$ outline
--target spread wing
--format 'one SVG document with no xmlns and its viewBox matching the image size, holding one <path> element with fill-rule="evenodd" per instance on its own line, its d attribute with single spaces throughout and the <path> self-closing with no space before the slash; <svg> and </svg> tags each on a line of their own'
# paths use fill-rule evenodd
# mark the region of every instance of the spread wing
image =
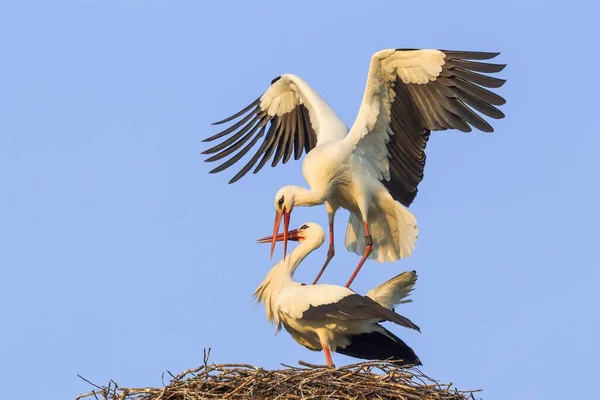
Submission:
<svg viewBox="0 0 600 400">
<path fill-rule="evenodd" d="M 500 72 L 506 65 L 479 61 L 493 59 L 498 53 L 433 50 L 409 50 L 397 49 L 381 51 L 373 55 L 361 108 L 347 138 L 356 145 L 355 152 L 364 167 L 385 184 L 393 197 L 404 205 L 409 206 L 416 196 L 418 186 L 422 179 L 426 159 L 425 150 L 431 131 L 455 129 L 468 133 L 474 127 L 485 132 L 492 132 L 493 128 L 479 113 L 495 119 L 503 118 L 504 114 L 496 107 L 505 103 L 504 99 L 486 88 L 499 88 L 506 81 L 483 74 Z"/>
<path fill-rule="evenodd" d="M 346 137 L 348 128 L 322 98 L 305 81 L 289 73 L 273 79 L 270 87 L 257 99 L 245 108 L 233 115 L 215 123 L 213 125 L 232 123 L 228 128 L 204 140 L 207 143 L 221 138 L 220 143 L 206 150 L 201 154 L 212 155 L 204 161 L 213 162 L 232 156 L 209 173 L 220 172 L 235 164 L 254 148 L 253 155 L 241 169 L 228 183 L 233 183 L 240 179 L 254 167 L 253 173 L 259 172 L 268 161 L 272 159 L 271 166 L 275 167 L 281 160 L 284 165 L 293 156 L 297 160 L 305 153 L 309 152 L 321 141 Z"/>
</svg>

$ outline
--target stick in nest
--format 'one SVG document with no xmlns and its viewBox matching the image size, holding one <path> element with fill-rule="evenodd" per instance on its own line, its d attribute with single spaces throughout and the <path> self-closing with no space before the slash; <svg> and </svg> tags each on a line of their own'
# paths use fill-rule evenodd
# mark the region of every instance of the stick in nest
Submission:
<svg viewBox="0 0 600 400">
<path fill-rule="evenodd" d="M 302 362 L 297 366 L 283 365 L 286 369 L 276 370 L 268 370 L 246 364 L 208 364 L 208 353 L 205 352 L 204 364 L 197 369 L 189 369 L 173 377 L 167 386 L 160 388 L 121 388 L 112 381 L 108 386 L 101 387 L 86 381 L 97 388 L 88 393 L 78 396 L 76 400 L 91 398 L 110 400 L 168 400 L 235 399 L 315 399 L 323 398 L 338 399 L 400 399 L 411 400 L 424 399 L 457 400 L 475 399 L 474 394 L 481 390 L 460 391 L 448 384 L 442 384 L 427 376 L 417 368 L 400 367 L 391 362 L 383 361 L 373 361 L 357 363 L 334 369 L 317 366 Z"/>
</svg>

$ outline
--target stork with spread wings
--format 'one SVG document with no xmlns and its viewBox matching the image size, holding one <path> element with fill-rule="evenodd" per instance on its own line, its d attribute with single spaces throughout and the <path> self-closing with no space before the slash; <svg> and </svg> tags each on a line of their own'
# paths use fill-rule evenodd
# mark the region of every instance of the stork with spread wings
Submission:
<svg viewBox="0 0 600 400">
<path fill-rule="evenodd" d="M 292 158 L 298 159 L 306 152 L 302 168 L 303 176 L 311 189 L 288 185 L 277 192 L 275 199 L 276 214 L 273 237 L 277 235 L 281 221 L 284 220 L 284 255 L 287 250 L 287 235 L 291 212 L 294 206 L 326 205 L 329 222 L 329 249 L 326 261 L 314 282 L 316 283 L 334 255 L 334 216 L 339 207 L 345 208 L 351 213 L 346 234 L 346 248 L 362 257 L 346 285 L 350 285 L 368 257 L 381 261 L 392 261 L 409 256 L 414 249 L 418 231 L 415 217 L 406 209 L 414 199 L 423 176 L 426 158 L 425 149 L 431 131 L 455 129 L 468 133 L 474 127 L 485 132 L 492 132 L 493 128 L 480 114 L 496 119 L 504 118 L 504 114 L 496 107 L 505 103 L 505 99 L 485 88 L 500 88 L 506 81 L 485 74 L 500 72 L 506 65 L 481 62 L 495 57 L 500 53 L 437 50 L 391 49 L 377 52 L 372 57 L 362 103 L 357 117 L 350 130 L 318 93 L 299 77 L 289 74 L 275 78 L 266 92 L 244 109 L 216 124 L 239 120 L 223 131 L 206 139 L 207 143 L 222 138 L 220 143 L 202 152 L 211 155 L 206 161 L 213 162 L 232 156 L 210 172 L 219 172 L 235 164 L 258 145 L 252 156 L 230 182 L 235 182 L 251 170 L 257 174 L 270 159 L 273 167 Z M 276 244 L 272 242 L 271 257 Z"/>
</svg>

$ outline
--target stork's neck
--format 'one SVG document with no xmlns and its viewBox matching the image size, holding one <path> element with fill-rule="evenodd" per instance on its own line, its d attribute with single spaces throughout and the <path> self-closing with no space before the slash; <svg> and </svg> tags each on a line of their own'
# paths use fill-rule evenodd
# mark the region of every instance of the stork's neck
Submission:
<svg viewBox="0 0 600 400">
<path fill-rule="evenodd" d="M 283 263 L 287 264 L 285 270 L 281 273 L 287 275 L 291 279 L 293 279 L 294 274 L 297 268 L 300 264 L 310 253 L 316 249 L 319 245 L 312 242 L 305 241 L 301 241 L 297 247 L 283 260 Z"/>
<path fill-rule="evenodd" d="M 299 244 L 288 256 L 270 270 L 271 279 L 275 279 L 289 282 L 293 281 L 293 277 L 296 270 L 302 261 L 313 251 L 318 247 L 313 243 L 305 241 L 301 241 Z"/>
<path fill-rule="evenodd" d="M 293 283 L 293 276 L 297 268 L 307 255 L 320 246 L 320 244 L 313 241 L 302 241 L 288 256 L 273 267 L 269 272 L 266 277 L 256 291 L 254 295 L 257 301 L 264 304 L 267 314 L 267 318 L 272 322 L 279 323 L 278 315 L 275 309 L 276 300 L 280 292 Z"/>
<path fill-rule="evenodd" d="M 295 204 L 299 206 L 313 206 L 323 204 L 327 199 L 329 194 L 327 189 L 323 190 L 316 188 L 306 189 L 302 187 L 298 186 L 294 186 Z"/>
</svg>

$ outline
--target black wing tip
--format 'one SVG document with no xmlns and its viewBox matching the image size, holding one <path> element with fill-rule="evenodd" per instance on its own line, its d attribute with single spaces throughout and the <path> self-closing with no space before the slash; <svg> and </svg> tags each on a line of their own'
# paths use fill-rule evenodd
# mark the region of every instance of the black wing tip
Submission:
<svg viewBox="0 0 600 400">
<path fill-rule="evenodd" d="M 204 162 L 212 162 L 220 160 L 222 157 L 220 156 L 220 152 L 219 154 L 216 154 L 204 160 Z"/>
<path fill-rule="evenodd" d="M 406 317 L 403 316 L 399 314 L 396 315 L 398 315 L 403 319 L 405 323 L 404 326 L 410 329 L 412 329 L 420 333 L 421 333 L 421 330 L 419 326 Z"/>
<path fill-rule="evenodd" d="M 418 194 L 418 188 L 413 189 L 415 190 L 410 190 L 403 186 L 389 180 L 382 180 L 383 184 L 388 190 L 393 199 L 399 202 L 405 207 L 408 208 L 412 205 Z M 422 181 L 422 178 L 417 184 Z"/>
<path fill-rule="evenodd" d="M 214 122 L 210 125 L 218 125 L 236 119 L 242 115 L 246 114 L 253 107 L 259 104 L 262 96 L 251 102 L 251 103 L 247 106 L 240 111 L 222 120 L 215 122 Z"/>
<path fill-rule="evenodd" d="M 438 49 L 448 57 L 456 56 L 454 57 L 460 57 L 465 59 L 484 60 L 488 59 L 492 59 L 502 54 L 499 52 L 473 51 L 469 50 L 456 50 Z"/>
<path fill-rule="evenodd" d="M 498 68 L 497 72 L 501 72 L 502 71 L 506 68 L 507 64 L 506 63 L 504 64 L 495 64 L 499 67 Z"/>
<path fill-rule="evenodd" d="M 216 135 L 214 135 L 206 138 L 201 141 L 201 142 L 205 143 L 213 141 L 219 138 L 218 134 Z"/>
<path fill-rule="evenodd" d="M 272 85 L 281 79 L 281 76 L 277 76 L 277 77 L 271 80 L 271 85 Z"/>
<path fill-rule="evenodd" d="M 224 123 L 229 121 L 229 119 L 227 118 L 216 122 L 214 122 L 209 125 L 213 126 L 220 125 Z"/>
<path fill-rule="evenodd" d="M 405 326 L 408 328 L 416 331 L 420 333 L 421 333 L 421 330 L 419 326 L 415 324 L 411 321 L 408 318 L 404 317 L 409 322 L 408 326 Z"/>
<path fill-rule="evenodd" d="M 494 89 L 502 87 L 506 82 L 508 80 L 499 78 L 492 78 L 495 80 L 491 81 L 493 84 L 493 85 L 488 87 L 494 88 Z"/>
<path fill-rule="evenodd" d="M 500 96 L 497 96 L 498 98 L 497 104 L 495 104 L 493 105 L 501 106 L 506 104 L 506 99 Z M 496 119 L 498 119 L 504 118 L 505 115 L 500 110 L 497 110 L 501 113 L 502 113 L 502 117 Z"/>
<path fill-rule="evenodd" d="M 482 118 L 477 125 L 473 125 L 470 121 L 469 123 L 468 121 L 469 127 L 473 127 L 478 130 L 487 133 L 493 133 L 494 131 L 494 127 Z M 472 132 L 472 130 L 466 131 L 459 129 L 457 129 L 464 133 L 468 133 Z"/>
<path fill-rule="evenodd" d="M 471 133 L 472 131 L 472 126 L 468 123 L 465 122 L 465 126 L 464 127 L 462 126 L 454 127 L 454 129 L 456 129 L 464 133 Z"/>
<path fill-rule="evenodd" d="M 454 54 L 459 56 L 462 55 L 471 55 L 477 57 L 486 57 L 484 59 L 489 59 L 494 58 L 501 54 L 501 52 L 496 52 L 474 51 L 457 50 L 437 49 L 447 55 Z M 426 49 L 408 48 L 395 48 L 394 51 L 413 51 L 424 50 Z"/>
<path fill-rule="evenodd" d="M 492 116 L 491 117 L 491 118 L 496 119 L 501 119 L 505 118 L 505 114 L 502 111 L 498 110 L 498 115 Z"/>
<path fill-rule="evenodd" d="M 412 348 L 401 339 L 383 327 L 385 333 L 375 331 L 353 335 L 348 335 L 349 344 L 344 347 L 336 347 L 335 351 L 338 353 L 361 359 L 389 361 L 402 366 L 409 366 L 422 365 L 420 360 Z"/>
<path fill-rule="evenodd" d="M 212 154 L 221 150 L 220 148 L 221 144 L 218 145 L 210 148 L 209 148 L 201 152 L 202 155 L 207 155 Z M 209 138 L 204 140 L 201 142 L 206 142 L 214 140 L 215 139 Z M 213 140 L 208 140 L 208 139 L 212 139 Z"/>
<path fill-rule="evenodd" d="M 502 53 L 500 52 L 488 52 L 476 51 L 471 52 L 473 53 L 483 55 L 485 55 L 487 58 L 489 55 L 489 59 L 494 58 L 500 55 Z"/>
</svg>

